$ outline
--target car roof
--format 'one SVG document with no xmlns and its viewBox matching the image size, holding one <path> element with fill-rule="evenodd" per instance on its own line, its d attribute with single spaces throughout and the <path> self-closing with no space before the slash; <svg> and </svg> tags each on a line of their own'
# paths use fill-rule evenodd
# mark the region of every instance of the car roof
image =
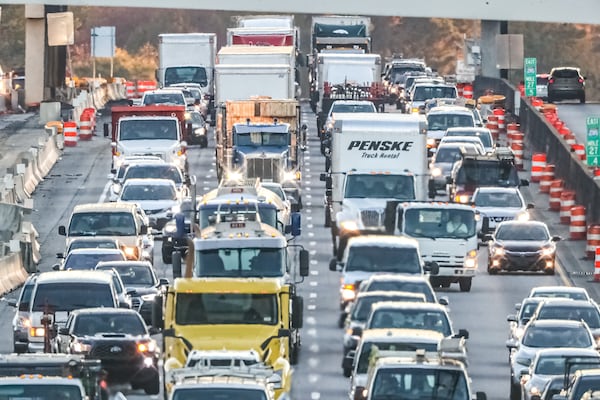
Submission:
<svg viewBox="0 0 600 400">
<path fill-rule="evenodd" d="M 424 276 L 407 275 L 395 274 L 376 274 L 363 281 L 364 283 L 374 281 L 392 281 L 413 282 L 420 282 L 429 283 L 428 278 Z"/>
<path fill-rule="evenodd" d="M 444 336 L 441 332 L 427 329 L 392 328 L 377 328 L 373 329 L 368 329 L 364 330 L 361 337 L 361 341 L 400 342 L 409 343 L 416 340 L 421 341 L 439 342 Z"/>
<path fill-rule="evenodd" d="M 121 249 L 117 248 L 77 248 L 79 249 L 74 249 L 69 252 L 67 256 L 68 257 L 72 255 L 85 254 L 122 254 L 123 252 Z"/>
<path fill-rule="evenodd" d="M 420 297 L 424 297 L 424 294 L 420 293 L 409 292 L 403 291 L 393 291 L 375 290 L 377 291 L 361 292 L 357 293 L 355 302 L 358 298 L 373 297 L 392 297 L 390 298 L 399 297 L 413 297 L 417 298 Z"/>
<path fill-rule="evenodd" d="M 486 187 L 478 187 L 474 192 L 485 193 L 521 193 L 519 189 L 514 187 L 504 187 L 488 186 Z"/>
<path fill-rule="evenodd" d="M 551 307 L 553 306 L 560 307 L 571 307 L 575 308 L 582 307 L 590 307 L 597 308 L 595 304 L 594 304 L 588 300 L 581 300 L 565 298 L 554 298 L 551 297 L 547 298 L 542 298 L 543 305 L 540 305 L 540 307 L 547 305 Z"/>
<path fill-rule="evenodd" d="M 586 293 L 587 295 L 587 291 L 585 288 L 572 286 L 537 286 L 533 288 L 532 288 L 530 292 L 530 293 L 539 292 L 569 292 Z"/>
<path fill-rule="evenodd" d="M 137 208 L 137 204 L 132 203 L 114 202 L 108 202 L 106 203 L 93 203 L 76 205 L 73 210 L 73 213 L 88 212 L 136 212 Z"/>
<path fill-rule="evenodd" d="M 459 132 L 474 132 L 489 133 L 491 136 L 491 132 L 490 129 L 483 127 L 450 127 L 452 128 L 447 128 L 446 132 L 448 133 Z"/>
<path fill-rule="evenodd" d="M 467 114 L 473 117 L 473 111 L 466 107 L 454 105 L 440 105 L 434 107 L 430 109 L 427 115 L 443 114 L 456 113 Z"/>
<path fill-rule="evenodd" d="M 600 358 L 600 355 L 597 350 L 586 348 L 559 347 L 561 348 L 546 348 L 540 349 L 537 353 L 538 357 L 543 356 L 562 356 L 566 357 L 571 356 L 596 356 Z"/>
<path fill-rule="evenodd" d="M 130 260 L 126 261 L 100 261 L 95 267 L 104 266 L 119 267 L 123 266 L 124 267 L 128 266 L 133 267 L 147 267 L 152 268 L 152 264 L 148 261 L 141 261 Z"/>
<path fill-rule="evenodd" d="M 137 311 L 133 309 L 121 308 L 99 307 L 94 307 L 92 308 L 86 308 L 73 310 L 70 314 L 76 315 L 85 314 L 89 315 L 90 314 L 107 314 L 130 315 L 140 315 Z"/>
<path fill-rule="evenodd" d="M 54 271 L 44 272 L 40 274 L 37 280 L 37 284 L 54 283 L 79 282 L 98 283 L 112 283 L 113 278 L 104 271 L 82 270 L 78 270 L 76 271 Z"/>
<path fill-rule="evenodd" d="M 373 313 L 377 310 L 383 309 L 386 310 L 391 310 L 395 309 L 400 310 L 407 309 L 414 310 L 416 309 L 428 311 L 443 311 L 444 313 L 448 312 L 446 306 L 436 303 L 419 302 L 397 301 L 384 301 L 373 304 L 371 312 Z"/>
<path fill-rule="evenodd" d="M 172 180 L 168 179 L 150 178 L 130 178 L 125 181 L 124 186 L 134 186 L 132 185 L 141 186 L 175 186 L 175 184 Z"/>
<path fill-rule="evenodd" d="M 366 235 L 354 237 L 349 240 L 347 246 L 349 250 L 352 247 L 390 247 L 413 248 L 418 248 L 418 242 L 414 239 L 405 237 L 388 235 Z"/>
<path fill-rule="evenodd" d="M 587 327 L 583 321 L 572 320 L 554 319 L 537 319 L 529 322 L 529 326 L 534 326 L 539 328 L 550 327 L 576 328 L 577 327 L 583 326 Z"/>
<path fill-rule="evenodd" d="M 541 221 L 532 220 L 524 221 L 513 220 L 509 220 L 507 221 L 503 221 L 498 224 L 497 229 L 500 225 L 505 226 L 503 225 L 528 226 L 538 226 L 543 227 L 547 229 L 547 224 Z"/>
</svg>

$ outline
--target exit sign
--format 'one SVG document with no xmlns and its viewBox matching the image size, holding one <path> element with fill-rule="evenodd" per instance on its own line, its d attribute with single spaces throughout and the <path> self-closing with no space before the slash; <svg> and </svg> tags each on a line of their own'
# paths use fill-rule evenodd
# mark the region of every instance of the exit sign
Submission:
<svg viewBox="0 0 600 400">
<path fill-rule="evenodd" d="M 524 58 L 524 76 L 525 96 L 530 97 L 535 97 L 537 94 L 537 58 Z"/>
</svg>

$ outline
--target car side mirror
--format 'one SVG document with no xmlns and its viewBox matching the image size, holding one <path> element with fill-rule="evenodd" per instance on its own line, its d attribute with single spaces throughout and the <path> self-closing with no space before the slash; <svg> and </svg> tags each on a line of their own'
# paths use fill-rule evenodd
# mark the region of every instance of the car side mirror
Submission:
<svg viewBox="0 0 600 400">
<path fill-rule="evenodd" d="M 491 234 L 484 234 L 482 238 L 482 242 L 486 243 L 487 242 L 491 241 L 493 238 Z"/>
<path fill-rule="evenodd" d="M 66 236 L 66 227 L 61 225 L 61 226 L 58 227 L 58 234 L 62 236 Z"/>
<path fill-rule="evenodd" d="M 299 257 L 299 262 L 300 266 L 299 273 L 300 271 L 300 276 L 305 277 L 309 275 L 309 252 L 310 251 L 302 249 L 304 250 L 300 250 Z"/>
<path fill-rule="evenodd" d="M 517 316 L 513 314 L 507 316 L 507 321 L 510 322 L 517 322 Z"/>
<path fill-rule="evenodd" d="M 17 303 L 16 300 L 8 300 L 7 302 L 10 307 L 15 307 L 15 308 L 17 307 Z"/>
<path fill-rule="evenodd" d="M 148 329 L 148 331 L 150 335 L 154 335 L 160 333 L 160 329 L 156 328 L 158 327 L 150 326 Z"/>
<path fill-rule="evenodd" d="M 58 334 L 63 335 L 69 335 L 69 329 L 65 327 L 60 327 L 58 330 Z"/>
<path fill-rule="evenodd" d="M 169 284 L 169 280 L 165 278 L 160 278 L 159 281 L 159 286 L 168 286 Z"/>
<path fill-rule="evenodd" d="M 447 297 L 443 296 L 443 297 L 438 298 L 438 303 L 442 305 L 447 306 L 449 305 L 449 299 Z"/>
<path fill-rule="evenodd" d="M 52 270 L 55 271 L 59 271 L 60 269 L 60 264 L 55 264 L 52 266 Z"/>
<path fill-rule="evenodd" d="M 469 334 L 468 330 L 464 329 L 459 329 L 458 333 L 456 335 L 457 338 L 462 338 L 467 339 L 469 338 Z"/>
<path fill-rule="evenodd" d="M 562 239 L 562 237 L 560 236 L 553 236 L 552 239 L 553 242 L 561 241 Z"/>
<path fill-rule="evenodd" d="M 518 343 L 515 342 L 511 340 L 507 340 L 506 343 L 506 347 L 510 349 L 514 349 L 518 348 Z"/>
<path fill-rule="evenodd" d="M 123 308 L 127 309 L 131 308 L 131 304 L 127 302 L 119 302 L 119 308 Z"/>
<path fill-rule="evenodd" d="M 446 183 L 451 185 L 453 182 L 453 180 L 451 176 L 447 176 L 446 179 Z"/>
<path fill-rule="evenodd" d="M 520 182 L 520 186 L 529 186 L 529 181 L 526 179 L 521 179 Z"/>
<path fill-rule="evenodd" d="M 329 266 L 329 270 L 332 271 L 337 271 L 338 269 L 338 263 L 336 258 L 332 258 L 330 261 Z"/>
<path fill-rule="evenodd" d="M 487 396 L 485 392 L 476 392 L 476 400 L 487 400 Z"/>
<path fill-rule="evenodd" d="M 140 228 L 140 234 L 142 235 L 146 235 L 148 232 L 148 226 L 144 225 L 143 224 Z"/>
<path fill-rule="evenodd" d="M 534 209 L 535 207 L 536 206 L 532 203 L 528 203 L 526 209 Z"/>
</svg>

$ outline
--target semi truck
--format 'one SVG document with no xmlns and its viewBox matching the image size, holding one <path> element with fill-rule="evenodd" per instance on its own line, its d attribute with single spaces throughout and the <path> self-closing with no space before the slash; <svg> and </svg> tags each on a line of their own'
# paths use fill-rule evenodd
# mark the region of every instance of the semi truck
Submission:
<svg viewBox="0 0 600 400">
<path fill-rule="evenodd" d="M 440 287 L 447 288 L 453 283 L 458 283 L 461 291 L 469 292 L 478 267 L 477 256 L 478 240 L 477 227 L 480 216 L 478 211 L 469 205 L 457 203 L 435 202 L 404 202 L 395 200 L 387 202 L 385 213 L 384 222 L 386 233 L 414 238 L 418 243 L 422 258 L 427 263 L 436 263 L 438 267 L 438 274 L 428 276 L 433 288 Z"/>
<path fill-rule="evenodd" d="M 426 121 L 422 116 L 414 115 L 367 113 L 349 113 L 339 115 L 334 124 L 331 149 L 331 166 L 329 172 L 321 175 L 321 180 L 326 182 L 325 209 L 325 226 L 331 228 L 334 255 L 341 260 L 347 240 L 351 237 L 363 233 L 378 233 L 384 230 L 384 212 L 387 200 L 400 200 L 404 201 L 427 200 L 428 169 L 426 139 Z"/>
<path fill-rule="evenodd" d="M 111 169 L 117 170 L 126 157 L 135 156 L 157 156 L 167 162 L 176 164 L 182 171 L 187 171 L 186 137 L 187 133 L 187 128 L 185 124 L 185 106 L 154 105 L 150 106 L 116 106 L 111 109 L 112 119 L 109 133 L 109 124 L 104 125 L 104 136 L 111 136 L 112 160 Z"/>
<path fill-rule="evenodd" d="M 255 96 L 266 96 L 276 99 L 294 99 L 297 95 L 296 91 L 295 72 L 293 68 L 288 64 L 217 64 L 215 80 L 216 88 L 216 95 L 215 102 L 216 106 L 222 105 L 229 100 L 245 100 Z"/>
<path fill-rule="evenodd" d="M 306 146 L 306 125 L 300 126 L 300 108 L 297 100 L 287 99 L 253 98 L 253 99 L 225 102 L 218 110 L 215 134 L 216 142 L 216 156 L 217 176 L 221 179 L 237 175 L 245 180 L 259 178 L 263 181 L 279 182 L 294 199 L 301 203 L 300 189 L 302 166 L 302 152 Z"/>
<path fill-rule="evenodd" d="M 202 88 L 206 98 L 209 102 L 209 111 L 213 116 L 214 102 L 214 71 L 217 49 L 217 38 L 216 33 L 164 33 L 159 35 L 159 53 L 158 68 L 156 72 L 156 78 L 162 88 L 177 84 L 199 84 Z"/>
<path fill-rule="evenodd" d="M 324 50 L 335 50 L 358 49 L 365 53 L 371 53 L 371 44 L 370 29 L 371 21 L 369 17 L 359 16 L 346 16 L 332 15 L 330 16 L 316 16 L 312 18 L 311 43 L 311 55 L 314 56 Z"/>
</svg>

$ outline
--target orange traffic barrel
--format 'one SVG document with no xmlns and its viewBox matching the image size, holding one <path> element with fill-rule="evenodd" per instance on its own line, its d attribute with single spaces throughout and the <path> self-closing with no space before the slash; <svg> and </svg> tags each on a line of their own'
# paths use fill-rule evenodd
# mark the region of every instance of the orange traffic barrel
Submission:
<svg viewBox="0 0 600 400">
<path fill-rule="evenodd" d="M 555 165 L 551 164 L 547 164 L 543 169 L 542 174 L 540 179 L 539 190 L 542 193 L 549 193 L 551 183 L 554 179 Z"/>
<path fill-rule="evenodd" d="M 561 193 L 560 200 L 560 210 L 559 215 L 560 219 L 560 223 L 565 224 L 569 224 L 570 220 L 570 213 L 571 207 L 575 206 L 575 197 L 576 193 L 570 190 L 566 190 Z"/>
<path fill-rule="evenodd" d="M 543 102 L 541 99 L 537 98 L 532 98 L 531 101 L 532 106 L 538 108 L 542 107 L 544 103 Z"/>
<path fill-rule="evenodd" d="M 487 121 L 486 128 L 490 130 L 491 133 L 494 140 L 498 140 L 500 131 L 499 128 L 498 117 L 495 115 L 489 115 Z"/>
<path fill-rule="evenodd" d="M 507 146 L 511 148 L 512 141 L 513 139 L 513 135 L 520 132 L 520 125 L 517 123 L 511 123 L 507 124 Z"/>
<path fill-rule="evenodd" d="M 560 197 L 562 192 L 564 188 L 564 181 L 560 179 L 555 180 L 551 181 L 549 192 L 549 210 L 556 211 L 560 211 Z"/>
<path fill-rule="evenodd" d="M 576 143 L 571 145 L 571 148 L 581 161 L 586 161 L 586 149 L 584 145 Z"/>
<path fill-rule="evenodd" d="M 523 162 L 524 134 L 520 132 L 512 134 L 512 140 L 510 148 L 513 152 L 515 158 L 514 162 L 517 169 L 522 170 L 523 168 Z"/>
<path fill-rule="evenodd" d="M 558 131 L 560 135 L 564 137 L 565 136 L 569 134 L 572 134 L 571 130 L 567 127 L 566 126 L 562 126 Z"/>
<path fill-rule="evenodd" d="M 504 108 L 495 108 L 493 111 L 493 115 L 497 116 L 498 126 L 499 132 L 502 133 L 504 132 L 506 127 L 505 124 L 505 112 Z"/>
<path fill-rule="evenodd" d="M 64 145 L 70 147 L 76 146 L 78 141 L 77 128 L 77 123 L 73 121 L 65 121 L 63 125 Z"/>
<path fill-rule="evenodd" d="M 79 138 L 82 140 L 91 140 L 93 132 L 92 125 L 92 118 L 89 112 L 84 111 L 80 116 L 79 127 Z"/>
<path fill-rule="evenodd" d="M 463 97 L 463 91 L 465 83 L 459 82 L 457 84 L 456 82 L 457 96 L 459 97 Z"/>
<path fill-rule="evenodd" d="M 595 254 L 597 248 L 600 248 L 600 224 L 592 224 L 588 226 L 587 231 L 586 255 L 588 259 L 594 259 Z"/>
<path fill-rule="evenodd" d="M 131 99 L 135 98 L 136 92 L 136 87 L 134 82 L 128 81 L 125 83 L 126 89 L 126 95 L 127 99 Z"/>
<path fill-rule="evenodd" d="M 463 88 L 463 97 L 466 99 L 472 99 L 473 97 L 473 88 L 472 84 L 465 84 Z"/>
<path fill-rule="evenodd" d="M 570 224 L 569 229 L 570 239 L 575 240 L 584 240 L 586 236 L 586 210 L 585 206 L 578 205 L 572 207 L 570 211 Z"/>
<path fill-rule="evenodd" d="M 569 146 L 572 146 L 576 144 L 576 138 L 574 134 L 570 133 L 563 136 L 564 139 Z"/>
<path fill-rule="evenodd" d="M 541 178 L 543 174 L 543 171 L 546 166 L 546 153 L 535 153 L 532 155 L 531 174 L 530 178 L 531 182 L 540 182 Z"/>
<path fill-rule="evenodd" d="M 600 282 L 600 247 L 595 248 L 595 264 L 593 280 L 596 282 Z"/>
</svg>

